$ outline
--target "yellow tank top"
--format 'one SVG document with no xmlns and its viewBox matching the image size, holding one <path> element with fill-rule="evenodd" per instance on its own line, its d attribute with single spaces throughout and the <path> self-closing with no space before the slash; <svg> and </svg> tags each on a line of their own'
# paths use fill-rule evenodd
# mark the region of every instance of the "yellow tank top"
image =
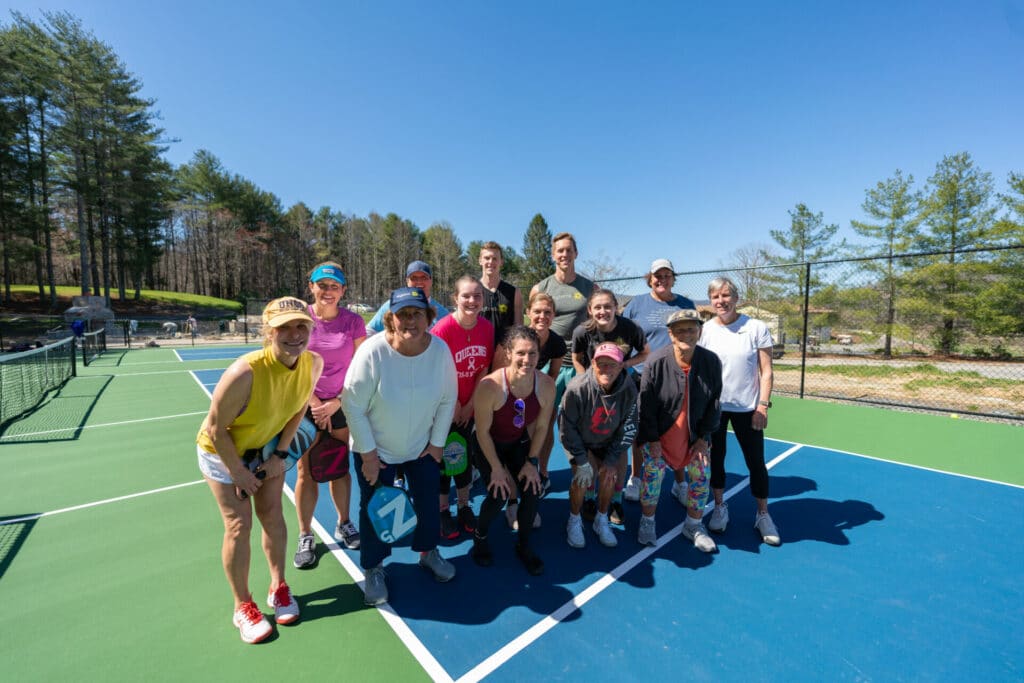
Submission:
<svg viewBox="0 0 1024 683">
<path fill-rule="evenodd" d="M 308 402 L 313 386 L 312 375 L 313 355 L 308 351 L 301 354 L 294 368 L 289 368 L 277 360 L 269 347 L 251 352 L 242 357 L 249 365 L 253 373 L 253 380 L 249 400 L 244 410 L 227 428 L 240 456 L 248 449 L 261 448 L 280 432 L 286 422 Z M 206 432 L 205 419 L 195 440 L 206 452 L 217 453 L 214 444 Z"/>
</svg>

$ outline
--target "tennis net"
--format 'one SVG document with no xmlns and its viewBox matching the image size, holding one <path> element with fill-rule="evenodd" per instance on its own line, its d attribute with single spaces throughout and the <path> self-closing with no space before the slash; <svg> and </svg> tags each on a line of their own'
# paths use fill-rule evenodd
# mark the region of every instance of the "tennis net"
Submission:
<svg viewBox="0 0 1024 683">
<path fill-rule="evenodd" d="M 75 344 L 73 336 L 60 341 L 31 351 L 0 356 L 0 426 L 26 414 L 42 403 L 48 393 L 61 387 L 71 377 L 75 375 Z"/>
<path fill-rule="evenodd" d="M 87 333 L 82 336 L 79 341 L 82 351 L 83 366 L 87 366 L 94 360 L 107 350 L 106 343 L 106 333 L 104 327 L 96 331 Z"/>
</svg>

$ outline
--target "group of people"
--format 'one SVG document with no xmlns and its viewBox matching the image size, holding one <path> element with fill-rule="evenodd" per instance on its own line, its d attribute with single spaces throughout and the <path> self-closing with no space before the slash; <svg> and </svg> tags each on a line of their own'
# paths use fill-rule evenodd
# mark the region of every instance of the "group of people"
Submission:
<svg viewBox="0 0 1024 683">
<path fill-rule="evenodd" d="M 287 535 L 281 500 L 288 447 L 304 418 L 316 425 L 318 438 L 347 442 L 360 495 L 358 527 L 350 519 L 351 474 L 328 483 L 337 516 L 334 539 L 360 554 L 366 605 L 382 605 L 389 597 L 384 562 L 392 547 L 373 532 L 367 505 L 376 487 L 399 483 L 407 490 L 418 520 L 411 542 L 421 565 L 440 583 L 455 578 L 455 566 L 438 552 L 439 539 L 471 535 L 473 562 L 484 568 L 496 561 L 488 534 L 502 511 L 515 533 L 515 554 L 531 575 L 543 574 L 544 564 L 530 541 L 541 522 L 538 503 L 550 487 L 549 469 L 555 422 L 572 471 L 565 539 L 572 548 L 585 547 L 584 519 L 603 546 L 618 545 L 614 527 L 625 523 L 623 500 L 640 502 L 639 544 L 657 545 L 655 513 L 666 468 L 673 470 L 672 496 L 687 508 L 682 534 L 703 552 L 717 548 L 708 531 L 724 533 L 730 518 L 724 497 L 726 430 L 730 423 L 745 457 L 758 510 L 754 525 L 765 544 L 779 545 L 779 535 L 767 510 L 768 477 L 764 459 L 764 435 L 772 387 L 771 336 L 765 325 L 736 311 L 740 293 L 729 278 L 714 278 L 707 289 L 714 316 L 705 323 L 691 300 L 672 292 L 676 272 L 668 259 L 655 260 L 646 279 L 651 293 L 635 297 L 620 311 L 615 294 L 576 272 L 577 244 L 572 234 L 560 232 L 551 243 L 555 272 L 534 286 L 525 304 L 519 290 L 501 278 L 502 250 L 494 241 L 480 247 L 481 275 L 457 279 L 450 311 L 432 297 L 432 269 L 422 260 L 408 264 L 405 286 L 395 289 L 368 324 L 341 304 L 348 284 L 340 264 L 318 264 L 309 275 L 310 304 L 290 296 L 273 300 L 264 309 L 264 347 L 236 360 L 222 376 L 197 438 L 197 460 L 222 513 L 225 531 L 221 555 L 235 604 L 233 621 L 245 643 L 263 641 L 273 631 L 248 589 L 252 511 L 259 517 L 271 581 L 267 602 L 278 624 L 296 623 L 300 610 L 284 578 Z M 292 563 L 298 568 L 314 567 L 318 558 L 311 526 L 319 491 L 305 454 L 298 461 L 295 495 L 300 540 Z M 465 445 L 468 466 L 449 475 L 443 465 L 444 449 L 453 439 Z M 486 492 L 477 514 L 471 509 L 470 488 L 478 473 Z M 267 457 L 262 447 L 279 434 L 277 449 Z M 707 529 L 703 520 L 710 495 L 715 499 Z M 456 507 L 453 515 L 450 502 L 453 481 Z"/>
</svg>

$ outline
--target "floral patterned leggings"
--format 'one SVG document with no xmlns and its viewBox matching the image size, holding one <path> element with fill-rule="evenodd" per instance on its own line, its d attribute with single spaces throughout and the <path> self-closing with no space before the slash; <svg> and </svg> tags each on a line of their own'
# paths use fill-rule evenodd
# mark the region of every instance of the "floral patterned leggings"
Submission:
<svg viewBox="0 0 1024 683">
<path fill-rule="evenodd" d="M 656 505 L 660 496 L 662 483 L 667 465 L 662 457 L 655 458 L 650 452 L 649 444 L 644 444 L 642 448 L 643 456 L 643 467 L 642 482 L 640 492 L 640 503 L 645 506 Z M 702 514 L 708 499 L 709 491 L 709 467 L 702 466 L 698 458 L 694 457 L 684 467 L 689 483 L 686 507 L 690 513 L 696 512 Z"/>
</svg>

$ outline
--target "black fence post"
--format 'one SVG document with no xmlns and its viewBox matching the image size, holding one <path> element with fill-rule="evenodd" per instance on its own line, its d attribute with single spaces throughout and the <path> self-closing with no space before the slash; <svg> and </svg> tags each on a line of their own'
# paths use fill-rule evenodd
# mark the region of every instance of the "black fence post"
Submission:
<svg viewBox="0 0 1024 683">
<path fill-rule="evenodd" d="M 805 385 L 808 334 L 809 322 L 809 294 L 811 267 L 811 262 L 805 263 L 804 282 L 803 319 L 802 341 L 801 345 L 802 349 L 801 368 L 799 398 L 804 399 Z"/>
</svg>

